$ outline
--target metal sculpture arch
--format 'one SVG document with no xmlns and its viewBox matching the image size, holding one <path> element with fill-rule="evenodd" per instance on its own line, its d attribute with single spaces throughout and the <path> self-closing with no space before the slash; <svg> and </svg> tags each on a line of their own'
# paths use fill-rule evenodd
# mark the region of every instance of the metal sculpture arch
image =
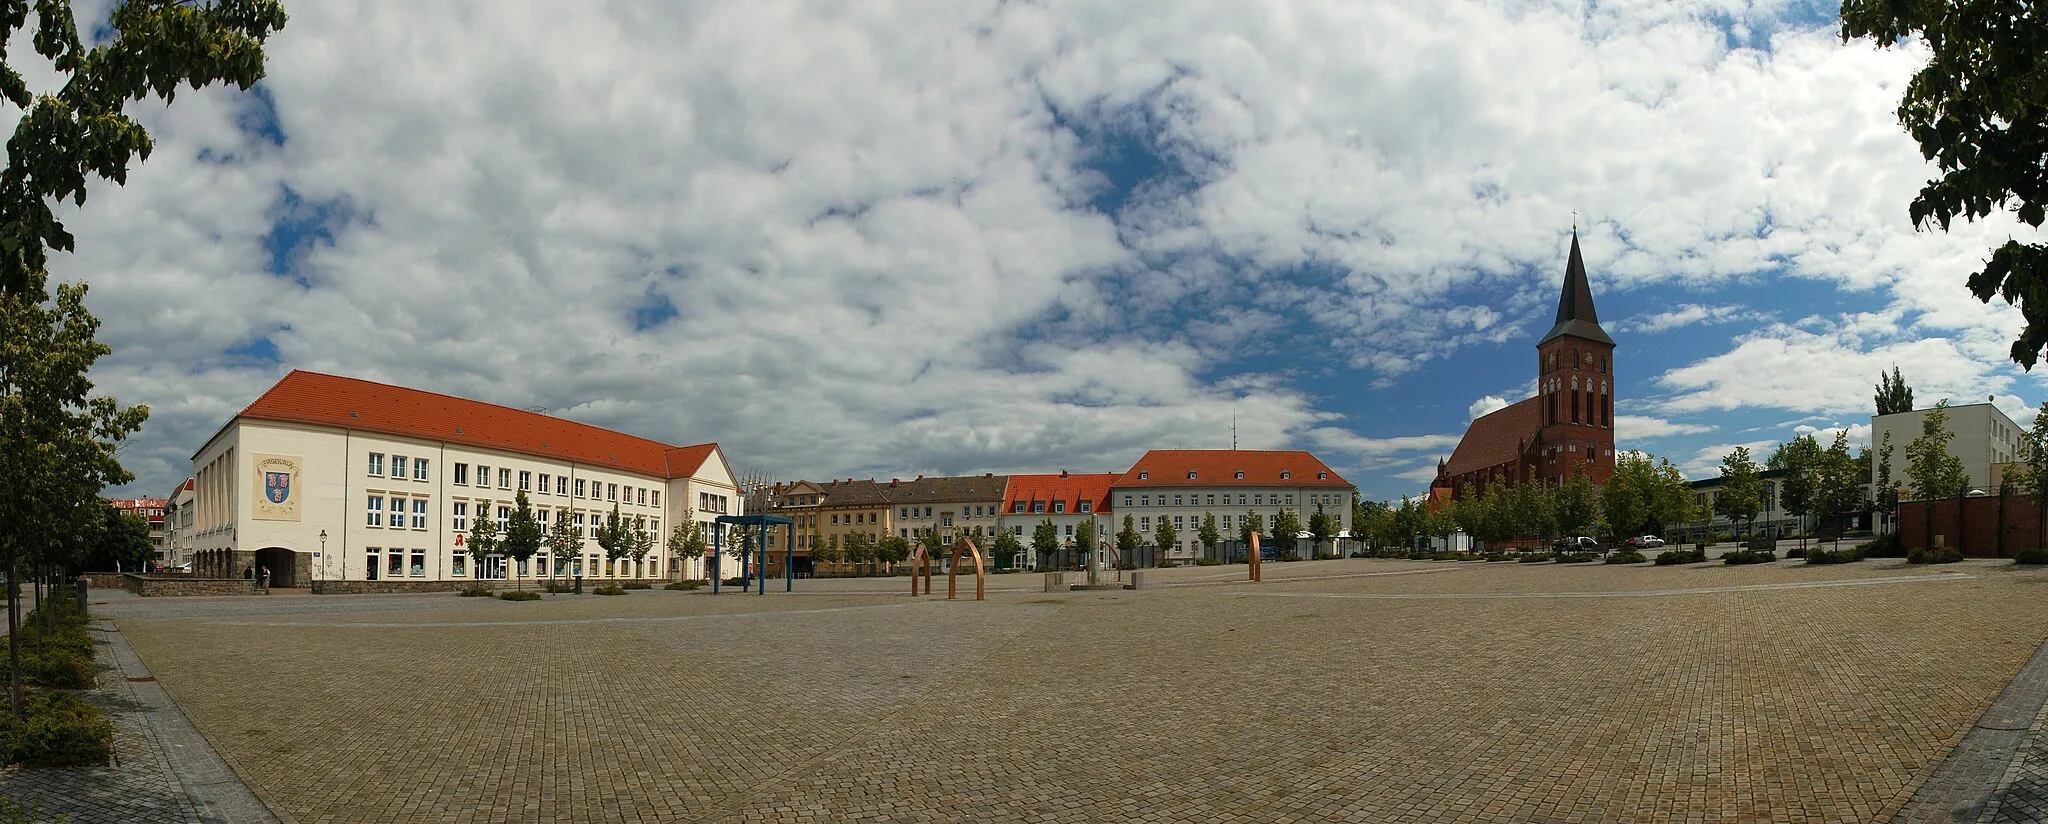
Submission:
<svg viewBox="0 0 2048 824">
<path fill-rule="evenodd" d="M 971 539 L 962 537 L 953 545 L 948 570 L 948 599 L 957 599 L 957 578 L 963 550 L 970 553 L 976 568 L 976 601 L 985 600 L 986 575 L 988 571 L 984 554 Z M 932 593 L 931 570 L 931 558 L 924 545 L 920 543 L 912 560 L 911 576 L 912 596 Z M 922 594 L 919 589 L 919 578 L 922 577 Z"/>
<path fill-rule="evenodd" d="M 1261 548 L 1259 535 L 1255 531 L 1250 537 L 1248 558 L 1249 582 L 1262 582 L 1261 571 Z"/>
</svg>

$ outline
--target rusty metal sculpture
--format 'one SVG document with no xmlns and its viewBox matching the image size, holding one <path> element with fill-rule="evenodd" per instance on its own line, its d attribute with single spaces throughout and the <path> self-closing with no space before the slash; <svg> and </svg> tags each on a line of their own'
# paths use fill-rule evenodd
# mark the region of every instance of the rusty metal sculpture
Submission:
<svg viewBox="0 0 2048 824">
<path fill-rule="evenodd" d="M 1250 542 L 1248 559 L 1249 571 L 1249 581 L 1258 582 L 1262 580 L 1261 573 L 1261 557 L 1260 538 L 1258 534 L 1254 533 L 1250 537 Z"/>
<path fill-rule="evenodd" d="M 976 567 L 976 601 L 985 600 L 985 583 L 987 572 L 983 552 L 968 538 L 962 537 L 953 547 L 948 574 L 948 600 L 956 598 L 957 592 L 957 577 L 962 549 L 970 551 Z"/>
</svg>

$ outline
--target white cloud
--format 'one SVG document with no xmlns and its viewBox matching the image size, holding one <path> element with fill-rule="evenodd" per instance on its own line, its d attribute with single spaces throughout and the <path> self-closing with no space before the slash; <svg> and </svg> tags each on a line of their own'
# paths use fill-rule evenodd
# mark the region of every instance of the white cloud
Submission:
<svg viewBox="0 0 2048 824">
<path fill-rule="evenodd" d="M 1685 304 L 1673 309 L 1634 319 L 1626 319 L 1609 325 L 1610 334 L 1654 334 L 1693 325 L 1721 324 L 1758 318 L 1756 314 L 1739 305 L 1723 306 L 1708 306 L 1697 304 Z"/>
<path fill-rule="evenodd" d="M 1672 436 L 1701 434 L 1714 431 L 1716 427 L 1711 425 L 1675 422 L 1656 417 L 1632 415 L 1617 415 L 1615 421 L 1616 439 L 1623 442 L 1632 442 L 1640 440 L 1653 440 Z"/>
<path fill-rule="evenodd" d="M 1493 395 L 1488 395 L 1475 400 L 1468 408 L 1468 422 L 1495 411 L 1505 408 L 1510 405 L 1506 399 Z"/>
<path fill-rule="evenodd" d="M 1800 425 L 1793 428 L 1794 433 L 1801 435 L 1811 435 L 1823 449 L 1830 447 L 1837 433 L 1846 433 L 1846 443 L 1852 451 L 1870 447 L 1870 423 L 1864 422 L 1841 426 L 1817 427 L 1809 425 Z"/>
<path fill-rule="evenodd" d="M 1717 444 L 1699 448 L 1690 459 L 1676 462 L 1680 470 L 1687 478 L 1695 480 L 1718 476 L 1723 460 L 1738 447 L 1745 447 L 1749 450 L 1751 459 L 1761 466 L 1768 457 L 1769 453 L 1781 442 L 1768 440 L 1739 443 Z"/>
<path fill-rule="evenodd" d="M 1766 272 L 1862 290 L 1884 308 L 1819 327 L 1785 324 L 1660 378 L 1674 393 L 1635 425 L 1757 405 L 1845 414 L 1865 404 L 1877 370 L 1899 361 L 1924 396 L 2019 396 L 2039 385 L 2001 366 L 2017 313 L 1971 300 L 1957 282 L 1994 238 L 2028 234 L 2003 218 L 1944 234 L 1912 233 L 1903 214 L 1926 169 L 1892 112 L 1921 51 L 1840 45 L 1831 30 L 1782 30 L 1779 3 L 1293 3 L 1283 15 L 1257 3 L 1139 0 L 1034 4 L 925 0 L 875 7 L 792 0 L 606 5 L 564 16 L 536 3 L 306 3 L 269 47 L 280 147 L 238 130 L 257 102 L 221 89 L 181 93 L 173 107 L 137 105 L 159 144 L 123 190 L 101 187 L 71 224 L 81 250 L 52 262 L 59 277 L 88 277 L 113 355 L 94 373 L 102 388 L 155 411 L 128 455 L 144 491 L 167 490 L 201 440 L 290 366 L 320 369 L 530 407 L 675 442 L 719 439 L 736 462 L 791 476 L 1121 467 L 1147 447 L 1224 445 L 1235 412 L 1240 445 L 1327 448 L 1347 473 L 1449 449 L 1454 435 L 1365 438 L 1290 375 L 1247 365 L 1262 353 L 1359 372 L 1360 393 L 1379 391 L 1467 346 L 1526 339 L 1553 299 L 1574 208 L 1597 289 L 1761 283 Z M 1112 215 L 1096 211 L 1104 133 L 1141 138 L 1169 167 Z M 272 275 L 265 238 L 282 215 L 325 216 L 331 239 L 297 250 L 288 279 Z M 1771 34 L 1772 52 L 1730 48 L 1718 22 Z M 674 306 L 674 318 L 637 330 L 634 312 L 653 301 Z M 282 363 L 223 354 L 267 339 Z M 1449 419 L 1417 422 L 1408 432 L 1451 429 Z"/>
</svg>

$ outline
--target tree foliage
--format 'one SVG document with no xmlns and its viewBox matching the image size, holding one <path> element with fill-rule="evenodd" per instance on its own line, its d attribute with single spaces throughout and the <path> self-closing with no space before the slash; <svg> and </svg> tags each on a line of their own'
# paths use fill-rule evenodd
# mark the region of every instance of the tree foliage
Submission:
<svg viewBox="0 0 2048 824">
<path fill-rule="evenodd" d="M 1015 562 L 1015 556 L 1024 549 L 1022 543 L 1011 529 L 1003 528 L 999 525 L 993 545 L 992 551 L 1002 564 L 1011 564 Z"/>
<path fill-rule="evenodd" d="M 1153 534 L 1155 545 L 1162 555 L 1172 551 L 1178 544 L 1178 532 L 1171 524 L 1170 519 L 1162 515 L 1157 521 Z"/>
<path fill-rule="evenodd" d="M 1779 479 L 1780 506 L 1788 513 L 1804 519 L 1816 511 L 1816 496 L 1824 469 L 1824 451 L 1810 434 L 1802 434 L 1776 448 L 1765 462 L 1766 469 L 1785 472 Z"/>
<path fill-rule="evenodd" d="M 1906 446 L 1908 464 L 1907 473 L 1915 500 L 1928 500 L 1962 497 L 1967 490 L 1969 479 L 1961 459 L 1953 455 L 1948 448 L 1954 436 L 1947 426 L 1946 398 L 1923 415 L 1922 434 Z"/>
<path fill-rule="evenodd" d="M 1206 552 L 1213 553 L 1216 546 L 1223 539 L 1214 512 L 1205 511 L 1196 536 Z"/>
<path fill-rule="evenodd" d="M 1272 526 L 1273 539 L 1280 552 L 1290 556 L 1295 554 L 1300 533 L 1304 530 L 1298 513 L 1292 507 L 1282 507 L 1275 514 Z"/>
<path fill-rule="evenodd" d="M 7 43 L 28 44 L 65 80 L 57 90 L 38 94 L 30 89 L 19 67 L 22 55 L 10 48 L 0 62 L 0 96 L 22 112 L 8 145 L 8 166 L 0 181 L 0 293 L 41 295 L 48 250 L 73 251 L 75 241 L 55 215 L 52 204 L 67 200 L 83 206 L 88 176 L 124 185 L 131 160 L 146 160 L 154 143 L 145 128 L 125 111 L 127 103 L 155 96 L 171 102 L 179 85 L 195 88 L 226 81 L 247 90 L 264 75 L 263 41 L 287 22 L 279 0 L 218 0 L 202 3 L 179 0 L 129 0 L 116 4 L 109 21 L 112 37 L 89 46 L 81 41 L 69 0 L 38 0 L 33 6 L 36 29 L 31 38 L 18 34 L 29 22 L 30 2 L 17 0 L 6 5 Z"/>
<path fill-rule="evenodd" d="M 584 539 L 582 532 L 575 524 L 573 514 L 569 509 L 564 508 L 555 510 L 554 518 L 549 527 L 545 542 L 552 556 L 551 567 L 544 572 L 551 578 L 554 573 L 554 569 L 563 568 L 574 562 L 581 553 Z"/>
<path fill-rule="evenodd" d="M 152 570 L 157 551 L 151 541 L 148 521 L 143 517 L 109 504 L 102 504 L 102 521 L 85 536 L 84 552 L 78 569 L 90 571 L 147 571 Z"/>
<path fill-rule="evenodd" d="M 1715 512 L 1731 521 L 1741 521 L 1748 525 L 1748 531 L 1753 531 L 1754 521 L 1762 510 L 1764 487 L 1760 469 L 1745 446 L 1738 446 L 1724 457 L 1720 470 L 1722 481 L 1714 501 Z"/>
<path fill-rule="evenodd" d="M 473 559 L 474 575 L 478 580 L 484 579 L 484 562 L 490 555 L 499 551 L 500 531 L 496 520 L 492 515 L 492 501 L 484 499 L 473 502 L 475 512 L 470 524 L 465 550 Z"/>
<path fill-rule="evenodd" d="M 1032 535 L 1032 546 L 1041 559 L 1053 558 L 1060 546 L 1059 530 L 1054 522 L 1050 518 L 1046 518 L 1034 527 Z"/>
<path fill-rule="evenodd" d="M 1115 539 L 1118 551 L 1121 558 L 1128 561 L 1134 559 L 1138 549 L 1143 545 L 1143 535 L 1136 529 L 1134 517 L 1128 514 L 1124 516 L 1121 530 L 1117 533 Z"/>
<path fill-rule="evenodd" d="M 1874 400 L 1877 415 L 1883 415 L 1911 411 L 1913 407 L 1913 391 L 1905 382 L 1896 364 L 1890 375 L 1880 374 L 1880 383 L 1875 388 Z"/>
<path fill-rule="evenodd" d="M 1929 60 L 1907 84 L 1897 111 L 1900 122 L 1942 174 L 1925 185 L 1908 207 L 1909 218 L 1920 229 L 1934 223 L 1946 232 L 1958 216 L 1970 222 L 2008 209 L 2023 223 L 2040 228 L 2048 204 L 2048 76 L 2048 4 L 2010 0 L 1844 0 L 1841 10 L 1843 40 L 1871 37 L 1879 48 L 1890 48 L 1913 36 L 1928 52 Z M 1993 251 L 1984 268 L 1968 277 L 1968 288 L 1982 302 L 1997 296 L 2020 308 L 2026 324 L 2009 351 L 2012 360 L 2031 370 L 2048 340 L 2048 244 L 2008 240 Z"/>
<path fill-rule="evenodd" d="M 504 535 L 500 540 L 500 551 L 524 565 L 541 549 L 544 535 L 525 491 L 523 489 L 517 492 L 513 509 Z"/>
<path fill-rule="evenodd" d="M 667 543 L 667 548 L 672 558 L 679 558 L 693 561 L 703 557 L 708 547 L 702 526 L 696 519 L 693 508 L 685 508 L 679 521 L 672 527 Z"/>
<path fill-rule="evenodd" d="M 1598 516 L 1598 505 L 1592 485 L 1583 463 L 1577 463 L 1572 474 L 1563 485 L 1556 489 L 1552 501 L 1552 511 L 1555 529 L 1562 535 L 1582 535 L 1590 530 Z"/>
<path fill-rule="evenodd" d="M 1863 511 L 1865 504 L 1863 484 L 1867 476 L 1850 452 L 1845 431 L 1838 430 L 1831 445 L 1820 457 L 1810 502 L 1811 511 L 1822 518 L 1824 523 L 1831 521 L 1836 525 L 1835 535 L 1838 542 L 1848 515 Z"/>
</svg>

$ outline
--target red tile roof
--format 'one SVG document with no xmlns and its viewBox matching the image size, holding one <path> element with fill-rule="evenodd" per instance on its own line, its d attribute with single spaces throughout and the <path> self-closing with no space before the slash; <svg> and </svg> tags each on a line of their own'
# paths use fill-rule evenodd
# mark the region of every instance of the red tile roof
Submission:
<svg viewBox="0 0 2048 824">
<path fill-rule="evenodd" d="M 1113 484 L 1117 487 L 1207 486 L 1306 486 L 1352 488 L 1351 484 L 1306 451 L 1256 450 L 1150 450 Z M 1197 474 L 1192 482 L 1187 476 L 1190 470 Z"/>
<path fill-rule="evenodd" d="M 1471 423 L 1449 461 L 1445 471 L 1451 477 L 1517 460 L 1522 457 L 1521 449 L 1534 442 L 1541 425 L 1541 397 L 1535 396 L 1482 416 Z"/>
<path fill-rule="evenodd" d="M 551 416 L 441 394 L 295 369 L 241 412 L 238 417 L 329 426 L 440 441 L 610 467 L 665 478 L 687 477 L 700 467 L 716 447 L 716 443 L 680 447 Z"/>
<path fill-rule="evenodd" d="M 1045 502 L 1042 513 L 1051 515 L 1054 501 L 1065 501 L 1064 513 L 1071 514 L 1080 512 L 1078 504 L 1083 500 L 1089 501 L 1093 513 L 1105 513 L 1110 511 L 1110 488 L 1121 475 L 1117 473 L 1062 473 L 1046 474 L 1011 475 L 1002 510 L 1006 514 L 1014 514 L 1016 502 L 1025 503 L 1024 513 L 1036 512 L 1032 502 Z"/>
</svg>

